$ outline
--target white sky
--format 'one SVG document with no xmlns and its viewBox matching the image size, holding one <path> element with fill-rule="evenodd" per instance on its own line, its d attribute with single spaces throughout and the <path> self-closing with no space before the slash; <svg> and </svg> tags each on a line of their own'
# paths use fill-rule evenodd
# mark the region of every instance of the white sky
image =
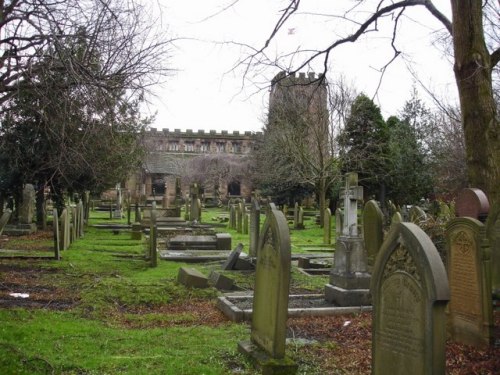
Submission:
<svg viewBox="0 0 500 375">
<path fill-rule="evenodd" d="M 250 82 L 242 80 L 242 69 L 231 70 L 242 57 L 242 48 L 229 42 L 239 42 L 260 49 L 272 31 L 283 7 L 287 4 L 287 0 L 238 0 L 234 6 L 216 14 L 235 0 L 157 0 L 161 7 L 162 24 L 168 26 L 167 33 L 173 37 L 186 38 L 177 42 L 173 57 L 168 62 L 169 67 L 179 71 L 169 78 L 163 87 L 157 87 L 155 91 L 157 98 L 153 98 L 149 110 L 158 114 L 153 127 L 175 129 L 260 131 L 265 117 L 268 93 Z M 412 19 L 404 18 L 398 38 L 398 45 L 417 72 L 420 79 L 439 96 L 451 101 L 456 100 L 456 90 L 451 62 L 431 44 L 435 30 L 442 28 L 440 23 L 423 10 L 411 10 Z M 359 90 L 373 97 L 379 80 L 379 74 L 375 69 L 383 66 L 392 56 L 387 34 L 371 33 L 362 41 L 342 46 L 335 51 L 329 67 L 329 78 L 342 74 Z M 303 14 L 289 20 L 267 51 L 269 58 L 281 52 L 296 50 L 299 46 L 310 48 L 325 46 L 332 42 L 336 35 L 345 36 L 347 31 L 338 18 L 314 16 Z M 388 70 L 375 100 L 385 117 L 396 114 L 410 97 L 413 80 L 403 59 L 398 59 Z M 307 0 L 301 2 L 312 12 L 339 14 L 338 7 L 345 4 L 352 6 L 356 1 Z M 261 88 L 278 72 L 277 68 L 269 67 L 253 80 L 259 80 Z M 446 15 L 450 15 L 449 0 L 434 0 L 435 5 Z M 312 70 L 321 71 L 321 60 Z M 420 96 L 425 99 L 425 92 L 419 88 Z"/>
</svg>

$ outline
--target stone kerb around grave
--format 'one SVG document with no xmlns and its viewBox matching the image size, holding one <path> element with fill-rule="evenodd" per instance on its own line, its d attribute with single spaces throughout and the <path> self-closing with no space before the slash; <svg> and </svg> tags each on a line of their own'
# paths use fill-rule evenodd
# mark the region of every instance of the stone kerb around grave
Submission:
<svg viewBox="0 0 500 375">
<path fill-rule="evenodd" d="M 450 302 L 447 309 L 448 318 L 447 323 L 449 334 L 454 340 L 481 348 L 488 347 L 493 341 L 493 319 L 491 286 L 491 249 L 486 238 L 485 225 L 478 220 L 467 217 L 453 219 L 448 225 L 446 230 L 447 248 L 448 276 L 450 287 Z"/>
<path fill-rule="evenodd" d="M 275 209 L 272 205 L 266 218 L 259 241 L 259 247 L 257 255 L 251 331 L 251 341 L 239 342 L 238 347 L 240 351 L 250 356 L 256 361 L 256 365 L 263 369 L 263 373 L 270 374 L 279 373 L 294 374 L 297 366 L 290 360 L 285 357 L 286 329 L 286 323 L 288 315 L 288 304 L 291 268 L 291 247 L 289 230 L 286 218 L 283 213 Z"/>
<path fill-rule="evenodd" d="M 382 246 L 376 261 L 371 283 L 373 310 L 372 343 L 372 374 L 378 375 L 395 374 L 445 374 L 445 345 L 446 339 L 445 308 L 450 296 L 446 271 L 438 252 L 429 237 L 414 223 L 398 223 L 393 225 Z"/>
</svg>

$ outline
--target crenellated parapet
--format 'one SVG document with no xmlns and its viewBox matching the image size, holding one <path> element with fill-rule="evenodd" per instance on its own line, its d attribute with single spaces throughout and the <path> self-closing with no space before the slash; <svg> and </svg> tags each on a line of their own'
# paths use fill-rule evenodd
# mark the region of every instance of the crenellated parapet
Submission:
<svg viewBox="0 0 500 375">
<path fill-rule="evenodd" d="M 217 153 L 240 154 L 248 154 L 253 148 L 257 137 L 262 136 L 262 132 L 256 132 L 246 131 L 242 133 L 238 131 L 230 132 L 226 130 L 219 131 L 213 130 L 206 131 L 201 129 L 196 132 L 190 129 L 183 131 L 179 129 L 160 129 L 152 128 L 144 134 L 144 142 L 148 150 L 154 152 L 185 153 Z"/>
</svg>

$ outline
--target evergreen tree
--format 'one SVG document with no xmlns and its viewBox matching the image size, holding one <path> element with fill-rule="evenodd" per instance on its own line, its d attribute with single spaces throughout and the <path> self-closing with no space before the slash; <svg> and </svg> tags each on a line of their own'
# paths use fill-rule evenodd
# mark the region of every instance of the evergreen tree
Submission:
<svg viewBox="0 0 500 375">
<path fill-rule="evenodd" d="M 386 188 L 390 173 L 390 153 L 389 130 L 380 112 L 380 108 L 373 103 L 373 101 L 364 94 L 360 94 L 355 100 L 351 108 L 350 115 L 347 119 L 345 127 L 339 135 L 340 157 L 343 172 L 358 172 L 360 184 L 365 187 L 365 196 L 371 197 L 376 196 L 381 202 L 385 202 Z"/>
</svg>

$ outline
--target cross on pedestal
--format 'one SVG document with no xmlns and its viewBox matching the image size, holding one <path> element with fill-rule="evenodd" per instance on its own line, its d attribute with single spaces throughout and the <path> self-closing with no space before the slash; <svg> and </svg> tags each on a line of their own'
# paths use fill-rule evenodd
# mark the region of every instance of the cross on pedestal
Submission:
<svg viewBox="0 0 500 375">
<path fill-rule="evenodd" d="M 358 217 L 357 219 L 358 201 L 363 201 L 363 187 L 358 185 L 358 174 L 355 172 L 351 172 L 346 175 L 345 187 L 341 190 L 340 195 L 344 202 L 344 218 L 341 232 L 343 236 L 357 237 L 359 235 L 358 230 Z"/>
</svg>

